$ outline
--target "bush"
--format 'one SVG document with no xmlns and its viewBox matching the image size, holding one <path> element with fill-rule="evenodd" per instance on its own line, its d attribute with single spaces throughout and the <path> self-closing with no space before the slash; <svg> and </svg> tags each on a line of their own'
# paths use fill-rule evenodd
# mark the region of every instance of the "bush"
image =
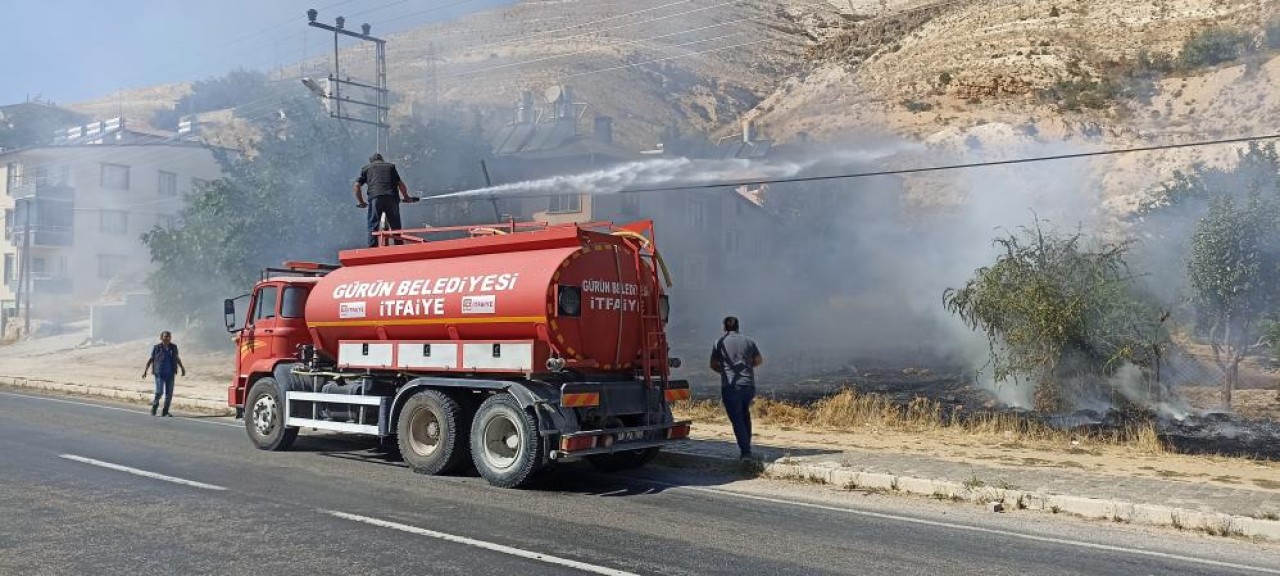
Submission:
<svg viewBox="0 0 1280 576">
<path fill-rule="evenodd" d="M 1120 93 L 1119 87 L 1109 80 L 1098 81 L 1087 79 L 1073 79 L 1060 81 L 1040 92 L 1040 98 L 1044 101 L 1056 105 L 1060 110 L 1069 111 L 1079 111 L 1084 108 L 1095 109 L 1105 109 L 1110 107 L 1117 99 Z"/>
<path fill-rule="evenodd" d="M 995 381 L 1031 382 L 1035 384 L 1039 408 L 1053 410 L 1067 398 L 1100 394 L 1102 382 L 1127 363 L 1143 368 L 1157 367 L 1168 336 L 1163 323 L 1168 316 L 1137 291 L 1125 260 L 1128 244 L 1103 244 L 1092 250 L 1083 246 L 1080 233 L 1068 236 L 1042 229 L 1038 220 L 1035 226 L 994 240 L 1003 252 L 991 266 L 978 269 L 962 288 L 947 289 L 944 295 L 945 307 L 973 329 L 986 333 L 990 349 L 990 363 Z"/>
<path fill-rule="evenodd" d="M 1280 50 L 1280 15 L 1268 21 L 1264 28 L 1265 45 L 1272 50 Z"/>
<path fill-rule="evenodd" d="M 909 111 L 916 113 L 932 110 L 933 106 L 931 103 L 908 99 L 902 101 L 902 105 Z"/>
<path fill-rule="evenodd" d="M 1237 31 L 1219 27 L 1208 29 L 1187 40 L 1184 44 L 1180 58 L 1181 65 L 1186 69 L 1192 69 L 1213 66 L 1238 59 L 1249 40 L 1248 36 Z"/>
</svg>

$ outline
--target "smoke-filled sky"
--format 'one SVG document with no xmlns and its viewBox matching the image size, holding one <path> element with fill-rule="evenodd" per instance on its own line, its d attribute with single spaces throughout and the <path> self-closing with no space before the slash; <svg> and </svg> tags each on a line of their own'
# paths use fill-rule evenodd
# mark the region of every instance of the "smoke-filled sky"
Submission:
<svg viewBox="0 0 1280 576">
<path fill-rule="evenodd" d="M 320 9 L 320 21 L 332 24 L 334 16 L 346 16 L 348 29 L 359 29 L 360 23 L 371 23 L 374 35 L 384 35 L 514 2 L 510 0 L 224 0 L 213 2 L 192 2 L 184 0 L 56 0 L 5 0 L 0 6 L 0 21 L 6 22 L 5 33 L 0 35 L 0 61 L 5 66 L 0 86 L 0 104 L 16 103 L 38 96 L 62 104 L 101 97 L 119 89 L 165 83 L 197 80 L 220 75 L 237 67 L 265 70 L 327 53 L 333 44 L 331 34 L 306 26 L 306 9 Z"/>
</svg>

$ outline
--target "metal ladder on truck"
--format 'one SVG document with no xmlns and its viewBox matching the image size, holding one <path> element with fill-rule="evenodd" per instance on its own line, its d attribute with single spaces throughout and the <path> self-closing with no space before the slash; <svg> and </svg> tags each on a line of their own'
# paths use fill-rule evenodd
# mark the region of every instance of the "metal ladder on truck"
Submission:
<svg viewBox="0 0 1280 576">
<path fill-rule="evenodd" d="M 663 324 L 659 295 L 660 281 L 656 253 L 644 254 L 644 248 L 639 241 L 635 241 L 635 253 L 634 262 L 637 279 L 641 289 L 640 308 L 640 329 L 643 343 L 642 374 L 646 388 L 652 390 L 656 385 L 664 395 L 669 383 L 670 367 L 668 363 L 668 344 Z M 644 294 L 645 289 L 649 290 L 648 295 Z"/>
</svg>

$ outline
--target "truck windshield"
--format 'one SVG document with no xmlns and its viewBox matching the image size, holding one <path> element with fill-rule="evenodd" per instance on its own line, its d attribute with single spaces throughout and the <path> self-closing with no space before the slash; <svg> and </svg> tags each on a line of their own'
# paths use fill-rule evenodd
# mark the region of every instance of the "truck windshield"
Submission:
<svg viewBox="0 0 1280 576">
<path fill-rule="evenodd" d="M 291 286 L 284 289 L 280 315 L 284 318 L 299 318 L 303 317 L 308 289 L 301 287 Z"/>
</svg>

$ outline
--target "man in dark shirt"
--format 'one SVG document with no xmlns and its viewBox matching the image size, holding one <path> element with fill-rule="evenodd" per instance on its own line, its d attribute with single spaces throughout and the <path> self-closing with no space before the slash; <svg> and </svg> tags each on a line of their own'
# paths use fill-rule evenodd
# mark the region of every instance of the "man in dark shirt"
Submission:
<svg viewBox="0 0 1280 576">
<path fill-rule="evenodd" d="M 369 247 L 378 246 L 378 238 L 373 235 L 379 228 L 381 221 L 385 217 L 389 230 L 401 230 L 400 205 L 401 199 L 408 204 L 419 200 L 409 195 L 406 184 L 402 181 L 394 163 L 385 162 L 380 153 L 375 153 L 370 158 L 370 163 L 362 168 L 360 175 L 354 185 L 354 194 L 359 208 L 368 208 Z M 368 185 L 368 202 L 366 203 L 361 187 Z M 395 239 L 396 244 L 401 243 Z"/>
<path fill-rule="evenodd" d="M 145 379 L 149 369 L 155 377 L 155 393 L 151 407 L 151 415 L 155 416 L 162 395 L 164 399 L 162 416 L 171 418 L 170 407 L 174 387 L 175 375 L 179 369 L 185 378 L 185 368 L 180 359 L 177 346 L 171 342 L 171 334 L 168 330 L 160 334 L 161 342 L 153 346 L 150 357 L 144 367 L 143 378 Z"/>
<path fill-rule="evenodd" d="M 754 370 L 764 362 L 755 342 L 739 333 L 739 320 L 731 315 L 723 320 L 724 335 L 718 340 L 713 348 L 710 360 L 710 368 L 721 375 L 722 398 L 743 460 L 752 458 L 750 443 L 752 432 L 750 407 L 756 391 Z"/>
</svg>

